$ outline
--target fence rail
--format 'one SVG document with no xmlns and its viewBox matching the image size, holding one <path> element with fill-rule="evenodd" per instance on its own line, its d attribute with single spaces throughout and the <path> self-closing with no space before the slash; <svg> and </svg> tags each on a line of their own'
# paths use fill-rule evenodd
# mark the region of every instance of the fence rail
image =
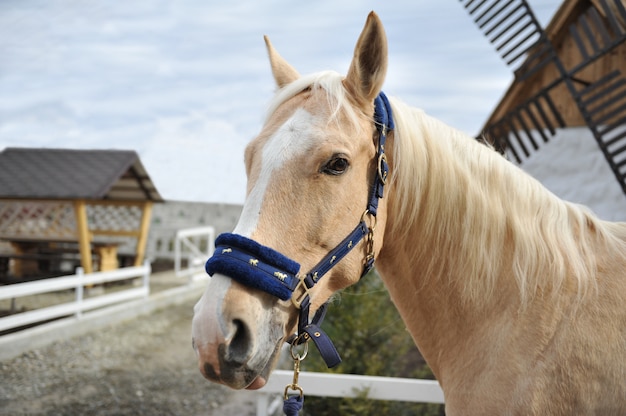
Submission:
<svg viewBox="0 0 626 416">
<path fill-rule="evenodd" d="M 385 377 L 342 374 L 333 374 L 309 372 L 301 372 L 299 377 L 300 383 L 304 390 L 304 395 L 328 397 L 346 397 L 350 398 L 361 397 L 365 391 L 367 399 L 443 404 L 445 399 L 438 381 L 430 380 Z M 281 400 L 287 385 L 291 384 L 293 377 L 293 371 L 277 370 L 272 373 L 267 383 L 257 394 L 257 416 L 266 416 L 271 413 L 270 406 L 270 397 L 276 397 L 280 394 Z"/>
<path fill-rule="evenodd" d="M 108 305 L 142 297 L 147 297 L 149 293 L 149 278 L 151 271 L 150 263 L 146 262 L 143 266 L 125 268 L 112 271 L 84 274 L 83 268 L 78 268 L 76 275 L 48 279 L 32 282 L 16 284 L 0 287 L 0 300 L 17 298 L 21 297 L 65 290 L 74 289 L 76 293 L 74 301 L 7 316 L 0 319 L 0 331 L 16 328 L 65 316 L 74 315 L 79 319 L 83 312 Z M 108 294 L 88 298 L 84 298 L 84 287 L 94 285 L 130 279 L 142 277 L 142 286 Z"/>
<path fill-rule="evenodd" d="M 177 277 L 192 276 L 199 273 L 204 273 L 204 265 L 207 259 L 212 255 L 214 248 L 215 231 L 213 227 L 198 227 L 178 230 L 176 233 L 174 251 L 175 272 Z M 186 259 L 187 267 L 183 269 L 182 264 L 182 259 Z"/>
</svg>

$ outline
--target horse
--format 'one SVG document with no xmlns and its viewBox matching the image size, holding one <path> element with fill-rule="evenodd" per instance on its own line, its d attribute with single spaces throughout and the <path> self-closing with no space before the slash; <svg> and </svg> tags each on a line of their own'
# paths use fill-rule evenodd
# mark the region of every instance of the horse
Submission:
<svg viewBox="0 0 626 416">
<path fill-rule="evenodd" d="M 388 64 L 387 39 L 380 18 L 371 11 L 357 42 L 347 75 L 326 71 L 302 76 L 265 39 L 277 91 L 260 134 L 245 149 L 247 192 L 241 216 L 234 230 L 212 256 L 253 253 L 247 265 L 241 258 L 237 266 L 212 269 L 213 276 L 193 311 L 192 334 L 200 371 L 208 379 L 236 389 L 258 389 L 264 386 L 276 364 L 282 344 L 293 337 L 299 319 L 314 316 L 334 293 L 359 281 L 365 263 L 375 261 L 376 268 L 406 326 L 444 392 L 446 415 L 625 415 L 626 408 L 626 223 L 604 222 L 585 207 L 561 200 L 492 148 L 392 97 L 384 99 L 394 123 L 388 132 L 375 117 Z M 323 280 L 309 272 L 316 284 L 305 284 L 304 271 L 312 269 L 355 233 L 354 224 L 366 224 L 338 259 L 331 258 Z M 292 297 L 266 288 L 258 268 L 265 262 L 281 284 L 293 278 Z M 385 184 L 371 213 L 372 183 Z M 309 299 L 309 309 L 302 313 L 302 298 Z"/>
</svg>

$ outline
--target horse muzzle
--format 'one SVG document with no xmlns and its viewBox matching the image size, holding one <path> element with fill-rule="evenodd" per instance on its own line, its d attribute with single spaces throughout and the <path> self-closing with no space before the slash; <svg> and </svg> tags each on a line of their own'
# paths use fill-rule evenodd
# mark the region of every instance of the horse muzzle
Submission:
<svg viewBox="0 0 626 416">
<path fill-rule="evenodd" d="M 235 389 L 257 389 L 264 385 L 277 359 L 284 337 L 283 314 L 263 301 L 263 296 L 252 296 L 246 288 L 224 276 L 216 274 L 211 280 L 205 293 L 195 306 L 192 324 L 193 347 L 197 355 L 199 368 L 204 377 L 211 381 L 223 384 Z"/>
</svg>

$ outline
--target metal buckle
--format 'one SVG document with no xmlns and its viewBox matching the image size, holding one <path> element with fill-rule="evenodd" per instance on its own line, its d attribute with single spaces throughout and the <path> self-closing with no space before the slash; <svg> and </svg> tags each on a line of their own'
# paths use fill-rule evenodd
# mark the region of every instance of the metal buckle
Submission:
<svg viewBox="0 0 626 416">
<path fill-rule="evenodd" d="M 374 232 L 376 228 L 377 224 L 377 217 L 373 215 L 369 215 L 370 218 L 373 218 L 373 224 L 370 226 L 368 226 L 368 232 L 366 236 L 366 250 L 367 250 L 365 262 L 367 263 L 370 260 L 375 258 L 374 247 Z M 371 213 L 366 209 L 362 215 L 361 220 L 367 223 L 364 219 Z"/>
<path fill-rule="evenodd" d="M 295 288 L 294 289 L 293 293 L 294 293 L 291 298 L 292 304 L 298 309 L 300 309 L 302 303 L 306 297 L 310 295 L 309 289 L 306 285 L 304 281 L 305 276 L 299 275 L 295 276 L 298 277 L 299 281 Z M 304 290 L 303 292 L 297 300 L 295 298 L 295 294 L 297 290 L 300 286 Z"/>
<path fill-rule="evenodd" d="M 378 174 L 379 179 L 383 185 L 385 185 L 387 180 L 388 174 L 388 169 L 383 169 L 383 164 L 387 164 L 387 160 L 386 155 L 384 152 L 379 154 L 378 160 L 378 164 L 377 168 Z"/>
<path fill-rule="evenodd" d="M 295 350 L 298 340 L 298 338 L 293 341 L 290 347 L 290 352 L 291 356 L 294 361 L 294 372 L 293 376 L 292 383 L 286 386 L 284 392 L 284 399 L 287 400 L 288 399 L 289 391 L 297 391 L 301 399 L 304 393 L 302 387 L 298 383 L 300 371 L 300 362 L 307 356 L 308 350 L 308 342 L 304 343 L 303 351 L 302 354 L 296 352 Z"/>
</svg>

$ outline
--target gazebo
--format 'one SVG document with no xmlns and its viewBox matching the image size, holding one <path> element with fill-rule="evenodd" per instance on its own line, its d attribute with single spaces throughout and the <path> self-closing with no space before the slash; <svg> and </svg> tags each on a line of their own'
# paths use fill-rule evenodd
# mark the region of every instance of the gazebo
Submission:
<svg viewBox="0 0 626 416">
<path fill-rule="evenodd" d="M 33 148 L 6 148 L 0 154 L 0 239 L 11 244 L 12 252 L 3 254 L 5 258 L 12 258 L 14 262 L 14 274 L 20 276 L 31 272 L 42 259 L 57 259 L 72 252 L 79 257 L 81 266 L 87 274 L 97 269 L 103 271 L 117 268 L 117 250 L 120 245 L 130 247 L 134 252 L 133 265 L 139 265 L 143 262 L 153 203 L 163 201 L 135 151 L 119 150 L 84 150 Z"/>
</svg>

